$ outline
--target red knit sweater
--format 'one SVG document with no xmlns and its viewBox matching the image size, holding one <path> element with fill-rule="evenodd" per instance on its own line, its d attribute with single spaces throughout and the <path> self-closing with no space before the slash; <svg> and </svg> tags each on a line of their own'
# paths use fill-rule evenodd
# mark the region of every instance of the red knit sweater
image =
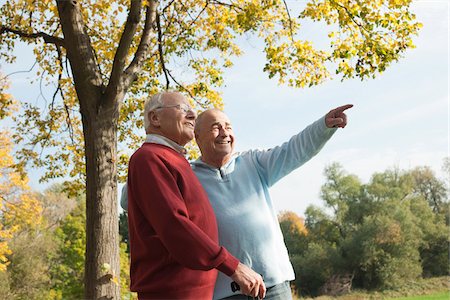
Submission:
<svg viewBox="0 0 450 300">
<path fill-rule="evenodd" d="M 216 268 L 229 276 L 234 273 L 239 261 L 224 248 L 218 245 L 218 234 L 215 216 L 206 194 L 186 159 L 171 148 L 159 144 L 145 143 L 132 155 L 129 163 L 128 186 L 129 231 L 131 256 L 131 290 L 138 292 L 139 299 L 211 299 L 217 274 Z"/>
</svg>

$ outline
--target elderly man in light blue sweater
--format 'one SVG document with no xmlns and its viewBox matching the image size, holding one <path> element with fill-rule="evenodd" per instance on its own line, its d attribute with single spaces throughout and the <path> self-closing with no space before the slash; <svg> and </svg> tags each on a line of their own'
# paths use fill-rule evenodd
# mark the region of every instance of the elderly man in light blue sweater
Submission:
<svg viewBox="0 0 450 300">
<path fill-rule="evenodd" d="M 233 152 L 235 139 L 230 119 L 221 111 L 216 109 L 207 110 L 198 116 L 195 127 L 195 137 L 201 152 L 201 157 L 190 164 L 206 191 L 215 212 L 219 230 L 219 244 L 227 248 L 229 252 L 243 263 L 262 275 L 267 289 L 265 300 L 291 300 L 290 282 L 295 277 L 269 192 L 269 188 L 282 178 L 315 156 L 338 128 L 344 128 L 348 122 L 344 111 L 354 105 L 345 105 L 332 110 L 282 145 L 268 150 L 254 150 L 238 153 Z M 218 274 L 213 299 L 250 299 L 231 289 L 231 278 Z M 121 206 L 127 208 L 126 193 L 122 193 Z"/>
<path fill-rule="evenodd" d="M 266 299 L 279 300 L 291 299 L 290 281 L 294 279 L 294 274 L 269 192 L 269 188 L 282 178 L 317 154 L 334 133 L 338 127 L 344 128 L 348 122 L 344 111 L 353 105 L 346 105 L 334 109 L 280 146 L 264 151 L 252 150 L 241 153 L 233 152 L 235 138 L 230 120 L 222 111 L 215 109 L 205 111 L 198 116 L 195 128 L 195 136 L 202 156 L 190 164 L 207 193 L 216 215 L 219 231 L 219 243 L 225 247 L 243 263 L 262 275 L 267 288 Z M 231 279 L 219 273 L 214 292 L 214 299 L 249 299 L 230 290 Z"/>
</svg>

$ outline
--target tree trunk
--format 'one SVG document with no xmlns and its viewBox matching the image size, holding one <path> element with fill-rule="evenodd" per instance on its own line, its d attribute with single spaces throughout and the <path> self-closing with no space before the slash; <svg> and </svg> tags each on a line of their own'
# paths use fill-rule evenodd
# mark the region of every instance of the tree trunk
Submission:
<svg viewBox="0 0 450 300">
<path fill-rule="evenodd" d="M 82 118 L 85 147 L 86 169 L 86 243 L 85 266 L 85 299 L 120 299 L 120 294 L 118 282 L 120 273 L 117 202 L 117 169 L 116 165 L 117 149 L 118 102 L 123 99 L 123 93 L 117 93 L 107 99 L 99 68 L 96 63 L 95 55 L 83 19 L 78 0 L 56 0 L 64 38 L 64 43 L 71 67 L 76 91 L 80 105 L 80 111 Z"/>
<path fill-rule="evenodd" d="M 108 86 L 105 87 L 92 45 L 84 23 L 79 1 L 75 0 L 56 0 L 64 38 L 64 44 L 71 67 L 82 118 L 85 146 L 86 168 L 86 228 L 85 299 L 120 299 L 120 294 L 118 282 L 120 273 L 117 200 L 117 135 L 119 110 L 118 106 L 122 101 L 126 92 L 140 71 L 145 59 L 149 52 L 149 45 L 156 18 L 156 9 L 158 2 L 154 0 L 149 1 L 150 5 L 146 9 L 146 18 L 140 42 L 133 59 L 129 66 L 125 66 L 126 56 L 139 23 L 142 4 L 141 0 L 131 1 L 128 19 L 115 56 L 112 73 Z"/>
<path fill-rule="evenodd" d="M 120 299 L 120 294 L 118 282 L 120 274 L 117 199 L 117 170 L 116 166 L 117 148 L 117 131 L 118 109 L 110 106 L 104 107 L 100 105 L 97 111 L 91 111 L 87 114 L 82 114 L 85 145 L 86 167 L 87 180 L 86 185 L 86 250 L 85 273 L 85 299 Z M 105 103 L 102 99 L 96 103 Z"/>
</svg>

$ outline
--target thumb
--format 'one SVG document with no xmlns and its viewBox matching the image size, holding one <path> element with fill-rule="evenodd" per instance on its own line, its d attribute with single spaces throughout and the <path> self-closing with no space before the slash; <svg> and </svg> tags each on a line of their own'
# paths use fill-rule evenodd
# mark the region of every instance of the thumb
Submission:
<svg viewBox="0 0 450 300">
<path fill-rule="evenodd" d="M 343 118 L 329 118 L 327 119 L 327 123 L 326 125 L 331 128 L 332 127 L 336 127 L 338 125 L 342 124 L 344 122 Z"/>
</svg>

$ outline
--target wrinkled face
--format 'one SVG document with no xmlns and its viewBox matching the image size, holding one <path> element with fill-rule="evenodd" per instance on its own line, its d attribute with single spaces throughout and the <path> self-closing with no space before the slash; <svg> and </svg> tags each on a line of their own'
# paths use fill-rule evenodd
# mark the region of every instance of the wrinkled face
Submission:
<svg viewBox="0 0 450 300">
<path fill-rule="evenodd" d="M 234 146 L 234 135 L 230 120 L 224 113 L 218 110 L 212 110 L 204 113 L 201 120 L 196 130 L 196 140 L 199 147 L 204 158 L 219 161 L 221 160 L 225 162 L 230 157 L 233 152 Z"/>
<path fill-rule="evenodd" d="M 183 146 L 193 139 L 194 135 L 194 130 L 196 115 L 190 105 L 188 100 L 180 93 L 173 92 L 164 95 L 163 102 L 164 103 L 163 107 L 155 109 L 152 116 L 151 114 L 150 120 L 154 126 L 158 128 L 158 133 Z"/>
</svg>

